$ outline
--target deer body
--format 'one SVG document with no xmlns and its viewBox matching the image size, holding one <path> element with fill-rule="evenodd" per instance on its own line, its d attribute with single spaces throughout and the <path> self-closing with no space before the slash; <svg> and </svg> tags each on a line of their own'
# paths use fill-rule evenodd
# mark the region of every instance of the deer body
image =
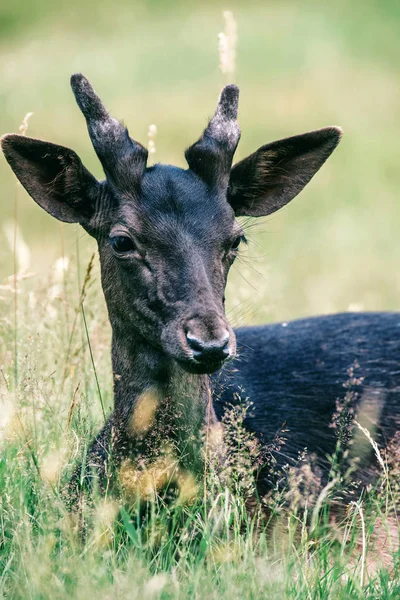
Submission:
<svg viewBox="0 0 400 600">
<path fill-rule="evenodd" d="M 119 385 L 115 386 L 116 398 L 115 417 L 120 418 L 119 400 L 126 413 L 119 431 L 130 431 L 121 437 L 117 446 L 124 449 L 121 455 L 143 457 L 150 449 L 155 457 L 162 446 L 159 439 L 168 439 L 174 443 L 177 455 L 182 457 L 181 467 L 201 476 L 203 467 L 201 450 L 204 439 L 199 433 L 223 419 L 225 410 L 246 397 L 251 399 L 252 406 L 245 420 L 246 429 L 255 433 L 262 444 L 268 447 L 281 429 L 285 430 L 285 443 L 278 449 L 270 448 L 277 467 L 297 465 L 299 453 L 305 450 L 317 458 L 317 464 L 326 485 L 330 467 L 328 457 L 334 453 L 337 439 L 333 416 L 349 387 L 349 370 L 353 370 L 356 383 L 351 386 L 354 396 L 351 408 L 354 414 L 371 433 L 381 447 L 386 447 L 400 429 L 400 371 L 398 367 L 400 352 L 400 313 L 372 313 L 347 313 L 310 318 L 258 327 L 241 328 L 235 331 L 240 355 L 235 362 L 210 377 L 189 376 L 180 368 L 166 372 L 165 393 L 160 395 L 159 415 L 149 424 L 150 440 L 139 431 L 133 431 L 129 424 L 140 394 L 125 390 L 123 398 L 119 397 Z M 379 473 L 372 445 L 363 443 L 362 453 L 356 448 L 358 462 L 355 476 L 365 484 L 373 482 Z M 92 452 L 98 456 L 97 464 L 105 464 L 109 445 L 102 442 L 104 431 L 93 445 Z M 259 495 L 266 493 L 274 486 L 267 471 L 261 470 L 258 480 Z M 126 363 L 126 378 L 136 382 L 134 365 Z M 135 436 L 137 447 L 124 448 L 122 438 L 131 442 Z M 208 414 L 208 389 L 212 392 L 213 401 Z M 105 428 L 108 432 L 115 423 L 112 416 Z M 167 398 L 174 398 L 173 404 L 168 403 Z M 160 356 L 155 363 L 160 365 L 162 361 Z"/>
<path fill-rule="evenodd" d="M 188 170 L 165 165 L 146 166 L 147 150 L 129 136 L 127 129 L 109 115 L 88 81 L 80 74 L 70 79 L 76 100 L 85 117 L 92 142 L 107 178 L 100 183 L 87 171 L 76 154 L 68 148 L 13 134 L 2 137 L 4 155 L 22 184 L 40 206 L 61 221 L 80 223 L 98 242 L 103 288 L 113 333 L 112 354 L 115 400 L 114 412 L 88 452 L 87 467 L 93 466 L 105 486 L 110 475 L 109 456 L 116 471 L 127 459 L 139 462 L 144 456 L 155 462 L 164 448 L 182 472 L 190 470 L 198 479 L 203 469 L 203 444 L 217 420 L 211 396 L 220 397 L 217 408 L 233 398 L 232 390 L 243 388 L 254 404 L 253 416 L 249 416 L 247 425 L 267 441 L 273 428 L 296 413 L 292 453 L 304 442 L 322 453 L 332 442 L 332 435 L 319 444 L 320 435 L 304 432 L 301 417 L 320 415 L 317 423 L 325 433 L 328 416 L 351 361 L 364 348 L 359 337 L 352 338 L 352 323 L 360 325 L 359 316 L 338 316 L 294 323 L 285 328 L 278 325 L 239 331 L 240 358 L 233 364 L 236 353 L 236 336 L 226 318 L 224 292 L 230 267 L 246 237 L 236 217 L 269 215 L 286 204 L 300 192 L 337 146 L 341 133 L 338 128 L 330 127 L 268 144 L 232 167 L 232 159 L 241 134 L 237 123 L 238 88 L 232 85 L 223 88 L 215 113 L 199 140 L 186 151 Z M 208 378 L 225 364 L 221 375 Z M 81 478 L 85 469 L 78 469 L 74 479 Z M 381 384 L 389 383 L 379 369 Z M 318 355 L 326 353 L 326 361 L 319 362 Z M 230 364 L 239 370 L 229 376 Z M 341 330 L 336 324 L 345 322 L 349 325 Z M 315 411 L 309 410 L 315 398 Z M 371 316 L 364 316 L 367 326 Z"/>
<path fill-rule="evenodd" d="M 297 463 L 299 454 L 306 448 L 309 455 L 315 455 L 325 485 L 330 469 L 329 457 L 334 453 L 338 437 L 338 431 L 333 418 L 338 406 L 344 406 L 346 391 L 352 394 L 350 409 L 353 417 L 368 430 L 381 448 L 385 448 L 400 429 L 400 371 L 399 367 L 400 349 L 400 313 L 347 313 L 317 317 L 259 327 L 249 327 L 236 331 L 239 354 L 235 373 L 229 373 L 229 366 L 221 373 L 214 375 L 214 405 L 218 418 L 222 418 L 227 405 L 238 401 L 235 392 L 242 398 L 248 396 L 253 404 L 245 423 L 246 427 L 258 435 L 263 444 L 270 445 L 278 431 L 284 428 L 286 441 L 278 450 L 271 449 L 277 468 Z M 379 471 L 373 448 L 362 432 L 355 427 L 358 439 L 350 450 L 350 458 L 358 458 L 354 477 L 365 484 L 373 482 Z M 261 472 L 259 479 L 260 494 L 266 493 L 272 484 L 267 473 Z"/>
</svg>

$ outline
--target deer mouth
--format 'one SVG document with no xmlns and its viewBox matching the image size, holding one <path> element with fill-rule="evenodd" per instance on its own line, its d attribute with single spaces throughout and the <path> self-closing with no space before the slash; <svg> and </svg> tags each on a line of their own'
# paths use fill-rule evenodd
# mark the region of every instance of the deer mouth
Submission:
<svg viewBox="0 0 400 600">
<path fill-rule="evenodd" d="M 186 360 L 176 360 L 182 369 L 189 373 L 201 375 L 202 374 L 206 374 L 210 375 L 221 369 L 223 365 L 232 360 L 233 356 L 226 357 L 228 358 L 217 360 L 204 362 L 196 360 L 195 358 L 190 358 Z"/>
</svg>

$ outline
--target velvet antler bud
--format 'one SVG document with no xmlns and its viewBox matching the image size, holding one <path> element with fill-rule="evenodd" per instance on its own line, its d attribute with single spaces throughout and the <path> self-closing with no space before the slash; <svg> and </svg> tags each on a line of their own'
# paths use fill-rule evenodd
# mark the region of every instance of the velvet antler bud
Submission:
<svg viewBox="0 0 400 600">
<path fill-rule="evenodd" d="M 236 85 L 226 85 L 220 95 L 215 114 L 199 140 L 186 151 L 185 156 L 190 168 L 206 181 L 212 185 L 219 183 L 227 185 L 234 154 L 240 138 L 240 129 L 237 122 L 239 91 Z"/>
<path fill-rule="evenodd" d="M 141 144 L 130 138 L 128 130 L 116 119 L 110 116 L 101 101 L 88 81 L 82 74 L 74 74 L 71 78 L 71 86 L 79 107 L 86 119 L 88 130 L 93 146 L 106 174 L 107 179 L 118 189 L 123 192 L 129 192 L 138 185 L 146 167 L 147 157 L 147 151 Z"/>
</svg>

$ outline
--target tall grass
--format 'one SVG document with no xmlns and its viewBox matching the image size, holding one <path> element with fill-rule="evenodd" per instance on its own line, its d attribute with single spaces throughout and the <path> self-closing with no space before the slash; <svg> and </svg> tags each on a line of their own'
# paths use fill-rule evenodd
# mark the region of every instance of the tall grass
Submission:
<svg viewBox="0 0 400 600">
<path fill-rule="evenodd" d="M 171 505 L 156 495 L 144 514 L 140 505 L 128 506 L 112 497 L 95 497 L 85 545 L 62 500 L 62 487 L 112 407 L 110 332 L 99 284 L 99 270 L 91 242 L 79 232 L 57 227 L 21 192 L 13 240 L 27 238 L 37 276 L 6 281 L 0 289 L 0 594 L 3 598 L 193 598 L 396 599 L 400 597 L 400 572 L 396 508 L 399 498 L 398 443 L 384 455 L 376 446 L 383 478 L 366 497 L 357 494 L 347 513 L 333 511 L 340 488 L 341 446 L 331 459 L 332 473 L 323 488 L 305 456 L 286 475 L 287 484 L 263 500 L 262 514 L 253 498 L 254 475 L 259 467 L 259 447 L 241 428 L 244 407 L 226 416 L 231 461 L 227 466 L 229 487 L 208 468 L 204 475 L 204 495 Z M 365 308 L 398 308 L 399 284 L 395 277 L 400 253 L 397 234 L 399 174 L 394 132 L 400 125 L 397 102 L 400 83 L 395 54 L 400 16 L 394 2 L 382 5 L 371 0 L 365 3 L 250 3 L 233 8 L 241 29 L 236 81 L 242 87 L 241 124 L 244 133 L 239 158 L 271 139 L 334 123 L 344 126 L 346 137 L 340 150 L 297 202 L 261 227 L 245 223 L 254 244 L 233 275 L 231 313 L 237 324 L 345 309 L 352 303 Z M 221 9 L 218 3 L 149 5 L 145 2 L 79 6 L 74 12 L 75 1 L 62 4 L 56 14 L 46 0 L 35 4 L 35 15 L 9 3 L 4 21 L 14 36 L 0 47 L 2 90 L 2 130 L 14 131 L 27 104 L 37 113 L 30 134 L 75 147 L 95 173 L 100 176 L 66 82 L 72 71 L 86 71 L 110 108 L 127 121 L 135 137 L 145 140 L 147 123 L 157 122 L 157 160 L 183 164 L 183 148 L 198 137 L 220 89 L 220 76 L 215 68 L 215 32 Z M 1 162 L 3 221 L 14 219 L 10 202 L 15 181 Z M 10 267 L 17 245 L 0 257 L 1 277 L 17 273 L 17 265 Z M 233 55 L 228 52 L 227 39 L 220 37 L 227 78 L 231 79 Z M 149 146 L 153 150 L 155 129 L 150 129 Z M 360 421 L 356 428 L 372 444 Z M 110 11 L 119 17 L 110 29 Z M 61 261 L 57 258 L 61 230 Z M 232 36 L 232 19 L 225 16 Z"/>
<path fill-rule="evenodd" d="M 83 293 L 75 293 L 76 270 L 72 265 L 64 272 L 66 293 L 56 280 L 61 276 L 55 267 L 45 282 L 38 278 L 32 295 L 21 293 L 19 309 L 20 378 L 15 391 L 12 361 L 2 365 L 1 399 L 0 518 L 0 595 L 9 598 L 243 598 L 397 598 L 400 591 L 397 525 L 394 516 L 398 493 L 388 457 L 382 456 L 382 480 L 368 497 L 355 496 L 353 508 L 346 513 L 332 512 L 339 490 L 336 480 L 322 490 L 303 456 L 296 470 L 288 472 L 287 485 L 266 499 L 261 513 L 253 499 L 259 452 L 256 442 L 243 431 L 246 402 L 231 410 L 224 422 L 229 434 L 225 441 L 231 452 L 231 462 L 225 466 L 230 477 L 218 480 L 210 466 L 206 475 L 206 496 L 187 493 L 185 501 L 168 503 L 156 494 L 146 512 L 133 500 L 127 504 L 112 497 L 95 497 L 86 540 L 83 544 L 73 518 L 67 513 L 62 500 L 62 489 L 78 459 L 83 456 L 92 436 L 104 420 L 97 396 L 98 385 L 109 413 L 112 393 L 108 327 L 98 307 L 103 302 L 98 282 L 91 277 L 97 272 L 97 262 L 86 256 L 80 262 L 92 265 L 86 271 L 85 297 L 87 328 L 97 372 L 97 380 L 91 367 L 89 347 L 74 324 Z M 10 322 L 5 344 L 13 340 L 13 326 Z M 331 460 L 337 474 L 337 461 Z M 65 310 L 69 327 L 65 328 Z M 7 302 L 14 302 L 11 292 Z"/>
</svg>

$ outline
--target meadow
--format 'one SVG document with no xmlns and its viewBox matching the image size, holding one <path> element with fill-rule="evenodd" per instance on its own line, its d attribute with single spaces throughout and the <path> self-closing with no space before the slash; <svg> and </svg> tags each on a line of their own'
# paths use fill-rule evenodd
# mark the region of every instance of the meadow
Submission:
<svg viewBox="0 0 400 600">
<path fill-rule="evenodd" d="M 109 323 L 102 297 L 94 242 L 78 227 L 59 224 L 37 207 L 18 184 L 2 156 L 0 160 L 1 201 L 0 308 L 0 597 L 9 598 L 315 598 L 398 598 L 400 594 L 398 532 L 391 518 L 399 495 L 391 465 L 382 460 L 382 479 L 367 500 L 357 497 L 339 526 L 329 519 L 330 500 L 323 496 L 308 507 L 305 490 L 284 510 L 288 496 L 271 499 L 275 519 L 267 528 L 258 513 L 246 513 L 246 492 L 219 487 L 210 473 L 208 502 L 188 502 L 172 510 L 157 499 L 150 521 L 135 523 L 111 500 L 97 499 L 89 538 L 83 546 L 65 509 L 60 490 L 76 462 L 112 406 Z M 302 2 L 231 2 L 239 33 L 237 65 L 234 79 L 241 89 L 240 114 L 242 137 L 236 158 L 242 158 L 268 141 L 329 125 L 342 125 L 345 137 L 335 153 L 298 199 L 273 217 L 250 223 L 246 234 L 250 243 L 230 274 L 228 305 L 232 323 L 237 326 L 349 310 L 399 310 L 400 211 L 397 133 L 400 129 L 400 75 L 398 70 L 400 7 L 394 0 L 323 3 L 306 0 Z M 97 177 L 102 174 L 68 84 L 72 72 L 81 71 L 89 78 L 111 112 L 127 124 L 133 137 L 146 144 L 149 124 L 157 124 L 155 161 L 184 166 L 183 150 L 198 137 L 214 108 L 219 91 L 226 79 L 218 68 L 217 34 L 223 27 L 222 10 L 228 8 L 219 2 L 103 1 L 49 3 L 43 0 L 30 5 L 20 0 L 0 4 L 0 133 L 18 131 L 25 114 L 33 112 L 27 123 L 27 134 L 74 148 Z"/>
</svg>

